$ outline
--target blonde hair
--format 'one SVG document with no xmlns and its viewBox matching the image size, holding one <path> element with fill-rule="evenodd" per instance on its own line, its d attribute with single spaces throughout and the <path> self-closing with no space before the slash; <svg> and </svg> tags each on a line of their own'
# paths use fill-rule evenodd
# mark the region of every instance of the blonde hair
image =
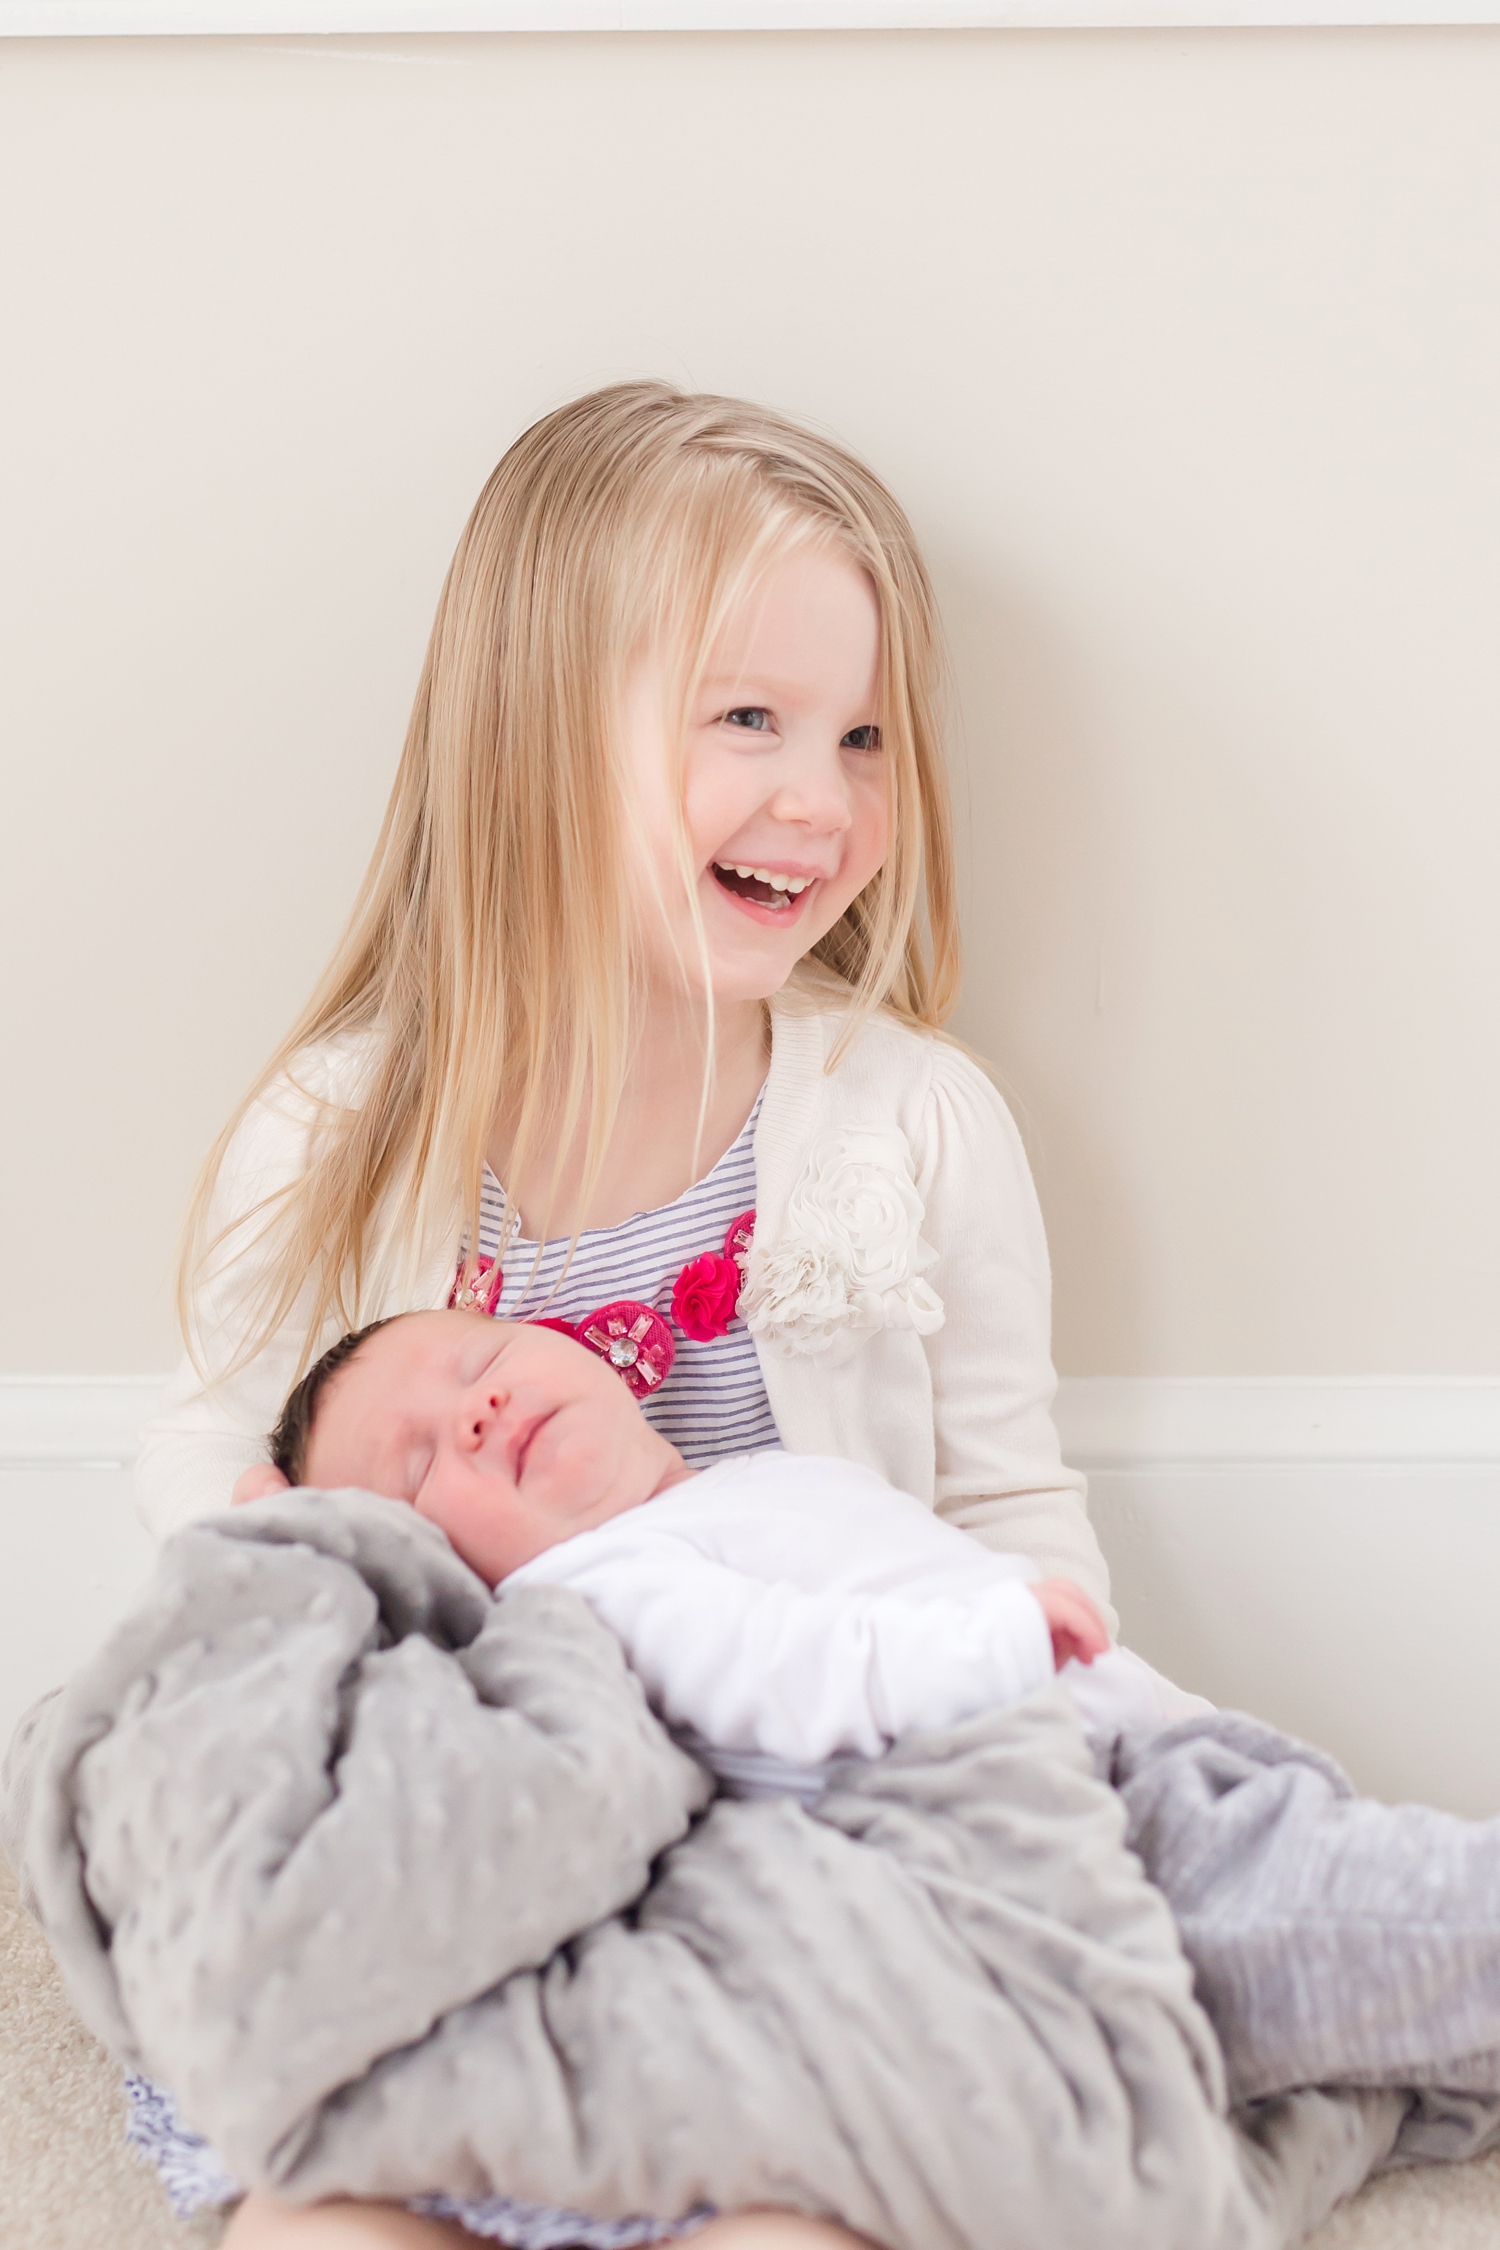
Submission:
<svg viewBox="0 0 1500 2250">
<path fill-rule="evenodd" d="M 936 705 L 942 657 L 931 587 L 906 516 L 873 472 L 834 442 L 755 405 L 636 381 L 588 394 L 532 425 L 498 462 L 465 528 L 444 584 L 388 809 L 347 928 L 313 997 L 210 1152 L 188 1219 L 178 1301 L 191 1350 L 194 1286 L 226 1246 L 238 1257 L 249 1221 L 274 1232 L 236 1366 L 297 1314 L 306 1318 L 304 1361 L 329 1323 L 357 1328 L 400 1274 L 408 1280 L 442 1236 L 476 1242 L 485 1150 L 504 1111 L 515 1168 L 583 1130 L 583 1196 L 598 1176 L 621 1096 L 637 994 L 627 858 L 631 814 L 615 744 L 628 667 L 643 646 L 661 647 L 683 714 L 725 620 L 771 566 L 807 542 L 832 542 L 870 575 L 881 619 L 879 717 L 890 798 L 890 849 L 882 867 L 812 954 L 850 988 L 848 1034 L 876 1007 L 935 1029 L 957 997 L 958 955 L 949 818 Z M 316 1102 L 307 1167 L 294 1182 L 214 1234 L 212 1195 L 229 1143 L 249 1109 L 310 1047 L 347 1033 L 373 1034 L 370 1064 L 355 1104 Z M 694 900 L 696 879 L 683 823 L 676 854 Z"/>
</svg>

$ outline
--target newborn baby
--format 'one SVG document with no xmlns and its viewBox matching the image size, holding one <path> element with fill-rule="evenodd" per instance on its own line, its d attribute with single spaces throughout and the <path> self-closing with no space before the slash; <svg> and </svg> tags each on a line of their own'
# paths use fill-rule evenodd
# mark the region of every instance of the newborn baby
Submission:
<svg viewBox="0 0 1500 2250">
<path fill-rule="evenodd" d="M 616 1633 L 655 1708 L 737 1793 L 820 1793 L 825 1762 L 840 1755 L 877 1756 L 904 1732 L 942 1730 L 984 1710 L 1020 1701 L 1060 1668 L 1097 1743 L 1126 1724 L 1202 1709 L 1109 1640 L 1094 1604 L 1068 1579 L 1043 1577 L 1023 1558 L 993 1554 L 864 1466 L 773 1451 L 727 1459 L 696 1475 L 646 1420 L 618 1377 L 594 1355 L 557 1332 L 473 1313 L 430 1311 L 400 1316 L 335 1345 L 293 1391 L 271 1444 L 277 1470 L 295 1485 L 360 1488 L 414 1505 L 492 1587 L 546 1582 L 575 1589 Z"/>
<path fill-rule="evenodd" d="M 648 1697 L 732 1790 L 818 1796 L 824 1759 L 876 1757 L 906 1731 L 970 1727 L 951 1747 L 958 1776 L 973 1749 L 1010 1732 L 993 1707 L 1032 1694 L 1057 1666 L 1116 1794 L 1110 1851 L 1124 1838 L 1170 1909 L 1239 2102 L 1316 2085 L 1400 2088 L 1401 2100 L 1354 2113 L 1410 2155 L 1456 2155 L 1500 2139 L 1500 1824 L 1359 1799 L 1329 1758 L 1232 1711 L 1162 1725 L 1169 1687 L 1125 1651 L 1105 1649 L 1102 1624 L 1077 1588 L 988 1551 L 864 1469 L 771 1450 L 691 1474 L 605 1364 L 564 1335 L 460 1311 L 407 1314 L 336 1344 L 288 1398 L 262 1478 L 383 1493 L 424 1513 L 500 1596 L 537 1581 L 574 1587 L 618 1635 Z M 1028 1856 L 1034 1767 L 1000 1765 L 994 1814 L 1019 1867 Z M 1018 2014 L 1054 2008 L 1042 1940 L 1016 1986 Z M 937 1881 L 954 1943 L 965 1925 L 967 1889 L 941 1843 Z M 881 1782 L 939 1771 L 921 1745 L 898 1750 Z M 120 1770 L 130 1866 L 142 1780 Z M 990 1805 L 968 1797 L 944 1813 L 990 1835 Z M 1008 1927 L 1026 1928 L 1006 1873 L 992 1900 Z M 1055 1867 L 1047 1917 L 1068 1921 L 1070 1889 Z M 251 1607 L 256 1664 L 278 1631 Z M 790 1818 L 783 1803 L 770 1827 L 800 1837 L 820 1822 Z M 1111 1945 L 1086 1977 L 1111 1990 Z M 408 1912 L 396 1866 L 386 1912 Z M 1012 1803 L 1005 1774 L 1031 1773 Z M 1060 1749 L 1069 1732 L 1038 1708 Z"/>
</svg>

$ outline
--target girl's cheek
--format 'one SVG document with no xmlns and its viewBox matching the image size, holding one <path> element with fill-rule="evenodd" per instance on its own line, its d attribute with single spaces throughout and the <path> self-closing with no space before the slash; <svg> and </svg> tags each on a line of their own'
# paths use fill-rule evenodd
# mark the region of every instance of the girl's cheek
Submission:
<svg viewBox="0 0 1500 2250">
<path fill-rule="evenodd" d="M 885 862 L 890 848 L 891 821 L 888 780 L 883 774 L 878 783 L 873 786 L 866 824 L 862 823 L 866 840 L 864 857 L 867 870 L 865 880 L 869 881 Z"/>
<path fill-rule="evenodd" d="M 631 885 L 633 907 L 642 932 L 659 935 L 669 930 L 680 913 L 681 879 L 665 823 L 659 823 L 655 832 L 639 837 L 632 854 Z"/>
<path fill-rule="evenodd" d="M 753 806 L 740 804 L 726 777 L 701 773 L 690 776 L 684 803 L 685 824 L 695 867 L 701 868 L 746 821 Z"/>
<path fill-rule="evenodd" d="M 852 899 L 879 871 L 888 854 L 890 836 L 890 816 L 884 787 L 861 791 L 862 801 L 856 803 L 854 823 L 846 843 L 843 886 Z"/>
</svg>

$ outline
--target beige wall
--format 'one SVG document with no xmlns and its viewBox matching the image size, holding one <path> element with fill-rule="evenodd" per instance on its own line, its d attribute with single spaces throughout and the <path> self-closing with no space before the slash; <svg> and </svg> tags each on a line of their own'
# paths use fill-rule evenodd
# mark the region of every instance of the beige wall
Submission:
<svg viewBox="0 0 1500 2250">
<path fill-rule="evenodd" d="M 363 42 L 0 42 L 0 261 L 5 990 L 0 1371 L 128 1372 L 169 1362 L 168 1254 L 190 1175 L 216 1125 L 308 986 L 343 914 L 378 819 L 441 570 L 479 481 L 522 423 L 580 387 L 645 369 L 768 399 L 831 424 L 874 458 L 911 505 L 945 595 L 962 695 L 972 812 L 971 975 L 961 1028 L 997 1060 L 1032 1147 L 1058 1266 L 1059 1360 L 1074 1373 L 1500 1373 L 1496 1013 L 1500 523 L 1500 32 L 558 37 Z"/>
</svg>

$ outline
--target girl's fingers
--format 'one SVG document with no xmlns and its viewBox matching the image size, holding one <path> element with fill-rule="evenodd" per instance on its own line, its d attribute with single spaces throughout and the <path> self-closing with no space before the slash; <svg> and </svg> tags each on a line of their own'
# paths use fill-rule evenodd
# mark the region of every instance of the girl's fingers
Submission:
<svg viewBox="0 0 1500 2250">
<path fill-rule="evenodd" d="M 259 1462 L 245 1469 L 236 1480 L 231 1494 L 231 1505 L 240 1505 L 290 1489 L 289 1481 L 281 1471 L 268 1462 Z"/>
</svg>

